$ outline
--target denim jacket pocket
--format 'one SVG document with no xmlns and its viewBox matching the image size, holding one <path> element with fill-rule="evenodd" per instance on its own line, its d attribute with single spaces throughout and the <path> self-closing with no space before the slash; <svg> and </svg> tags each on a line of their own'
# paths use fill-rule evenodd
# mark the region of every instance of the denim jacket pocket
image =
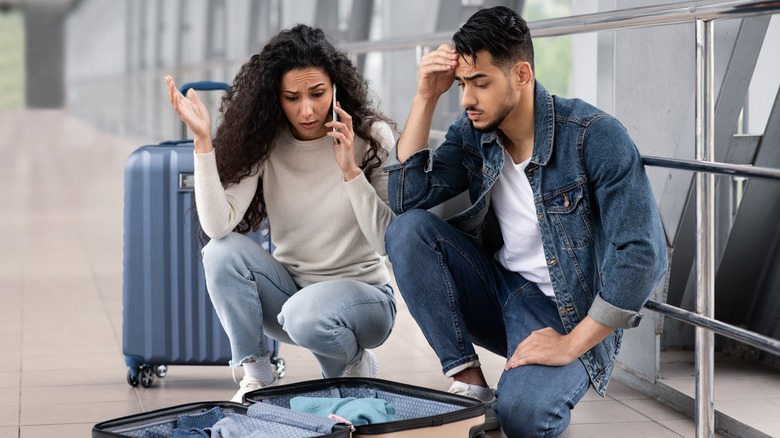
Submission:
<svg viewBox="0 0 780 438">
<path fill-rule="evenodd" d="M 591 245 L 593 241 L 592 225 L 589 220 L 589 213 L 585 193 L 585 181 L 567 185 L 560 189 L 543 195 L 543 204 L 550 220 L 559 236 L 561 241 L 565 248 L 572 249 L 583 248 Z"/>
</svg>

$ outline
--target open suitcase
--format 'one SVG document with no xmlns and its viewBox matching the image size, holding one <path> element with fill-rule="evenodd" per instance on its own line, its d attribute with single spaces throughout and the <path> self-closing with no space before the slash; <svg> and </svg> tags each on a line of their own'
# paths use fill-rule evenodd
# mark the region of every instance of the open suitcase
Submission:
<svg viewBox="0 0 780 438">
<path fill-rule="evenodd" d="M 441 391 L 373 378 L 328 378 L 264 388 L 245 394 L 245 402 L 252 404 L 269 404 L 290 409 L 292 400 L 297 397 L 336 399 L 354 398 L 359 399 L 371 398 L 385 400 L 394 410 L 397 420 L 380 423 L 355 425 L 352 438 L 382 437 L 387 438 L 434 438 L 471 437 L 484 436 L 485 408 L 482 401 Z"/>
<path fill-rule="evenodd" d="M 372 378 L 330 378 L 269 387 L 248 393 L 245 397 L 248 406 L 229 402 L 207 402 L 186 404 L 102 422 L 95 425 L 92 430 L 92 437 L 151 437 L 160 438 L 171 437 L 175 428 L 182 427 L 180 420 L 182 414 L 205 415 L 217 406 L 226 413 L 249 416 L 258 420 L 247 426 L 246 435 L 257 432 L 276 437 L 307 437 L 314 436 L 368 438 L 451 438 L 460 437 L 471 438 L 484 437 L 485 408 L 481 401 L 466 397 L 421 387 Z M 297 397 L 310 397 L 307 402 L 321 398 L 327 402 L 336 399 L 378 399 L 392 407 L 394 419 L 368 424 L 353 420 L 354 426 L 340 423 L 324 415 L 290 409 L 291 403 Z"/>
<path fill-rule="evenodd" d="M 227 365 L 231 358 L 229 341 L 212 306 L 206 289 L 198 236 L 197 216 L 193 204 L 193 142 L 185 139 L 140 147 L 129 156 L 125 163 L 123 293 L 123 351 L 128 369 L 127 380 L 131 386 L 151 386 L 155 377 L 165 377 L 168 365 Z M 207 81 L 186 84 L 181 87 L 183 93 L 192 88 L 202 90 L 226 90 L 230 87 L 224 83 Z M 278 357 L 279 343 L 266 337 L 266 343 L 281 378 L 285 371 L 284 361 Z M 266 229 L 261 228 L 253 237 L 270 251 L 270 240 Z"/>
<path fill-rule="evenodd" d="M 324 417 L 318 417 L 308 414 L 290 412 L 289 410 L 269 405 L 246 406 L 229 402 L 202 402 L 175 406 L 98 423 L 92 429 L 92 438 L 117 437 L 148 438 L 165 438 L 173 436 L 174 430 L 187 431 L 194 428 L 205 433 L 215 432 L 212 435 L 225 436 L 229 434 L 216 432 L 221 430 L 233 432 L 231 436 L 307 437 L 345 438 L 350 436 L 351 427 Z M 185 436 L 209 436 L 192 434 Z M 199 427 L 192 427 L 199 422 Z"/>
</svg>

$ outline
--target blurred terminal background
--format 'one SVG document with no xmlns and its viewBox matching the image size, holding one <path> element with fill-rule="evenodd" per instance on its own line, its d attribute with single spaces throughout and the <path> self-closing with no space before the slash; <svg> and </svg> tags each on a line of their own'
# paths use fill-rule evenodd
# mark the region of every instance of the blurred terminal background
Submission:
<svg viewBox="0 0 780 438">
<path fill-rule="evenodd" d="M 173 74 L 178 81 L 205 79 L 231 81 L 240 65 L 261 49 L 266 40 L 281 29 L 301 22 L 322 27 L 336 43 L 348 48 L 350 43 L 372 41 L 405 40 L 392 50 L 356 53 L 355 58 L 370 81 L 380 106 L 402 125 L 414 89 L 416 64 L 421 48 L 410 43 L 417 36 L 436 34 L 449 35 L 469 16 L 479 8 L 502 3 L 522 12 L 528 21 L 599 11 L 599 0 L 504 1 L 448 0 L 420 2 L 413 0 L 121 0 L 0 0 L 0 108 L 64 108 L 87 123 L 113 134 L 153 141 L 178 136 L 178 126 L 160 98 L 162 76 Z M 549 90 L 566 95 L 579 79 L 572 72 L 572 49 L 578 44 L 596 46 L 595 34 L 574 41 L 568 36 L 538 40 L 537 69 Z M 442 123 L 450 122 L 452 114 L 443 112 Z M 580 76 L 594 80 L 595 72 Z M 453 100 L 451 110 L 457 112 L 457 100 Z"/>
</svg>

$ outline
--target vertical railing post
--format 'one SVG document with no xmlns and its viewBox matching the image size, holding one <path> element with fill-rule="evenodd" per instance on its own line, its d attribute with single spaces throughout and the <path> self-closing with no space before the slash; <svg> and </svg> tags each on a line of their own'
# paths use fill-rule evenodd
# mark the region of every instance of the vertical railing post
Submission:
<svg viewBox="0 0 780 438">
<path fill-rule="evenodd" d="M 714 276 L 715 260 L 714 235 L 715 231 L 714 216 L 714 173 L 697 172 L 696 177 L 696 313 L 710 318 L 714 317 Z M 696 19 L 696 159 L 700 161 L 714 161 L 714 61 L 713 21 Z M 696 326 L 696 365 L 696 393 L 695 398 L 696 408 L 696 438 L 710 438 L 714 436 L 714 381 L 713 377 L 714 365 L 714 333 L 708 329 Z"/>
</svg>

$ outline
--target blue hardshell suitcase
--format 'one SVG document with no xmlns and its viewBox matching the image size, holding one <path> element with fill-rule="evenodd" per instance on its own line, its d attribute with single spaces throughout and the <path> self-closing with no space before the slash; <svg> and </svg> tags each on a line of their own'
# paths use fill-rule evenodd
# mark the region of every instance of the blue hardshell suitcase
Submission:
<svg viewBox="0 0 780 438">
<path fill-rule="evenodd" d="M 231 358 L 229 341 L 211 304 L 206 288 L 200 253 L 197 218 L 193 202 L 193 144 L 191 140 L 178 140 L 140 147 L 129 156 L 125 164 L 124 212 L 123 305 L 123 351 L 128 369 L 127 380 L 131 386 L 151 386 L 155 377 L 165 377 L 168 365 L 227 365 Z M 185 84 L 180 88 L 184 94 L 189 89 L 228 90 L 228 84 L 208 81 Z M 282 377 L 285 370 L 284 360 L 278 357 L 279 342 L 267 338 L 266 345 L 273 349 L 271 357 Z M 251 235 L 267 249 L 271 246 L 266 227 Z"/>
</svg>

